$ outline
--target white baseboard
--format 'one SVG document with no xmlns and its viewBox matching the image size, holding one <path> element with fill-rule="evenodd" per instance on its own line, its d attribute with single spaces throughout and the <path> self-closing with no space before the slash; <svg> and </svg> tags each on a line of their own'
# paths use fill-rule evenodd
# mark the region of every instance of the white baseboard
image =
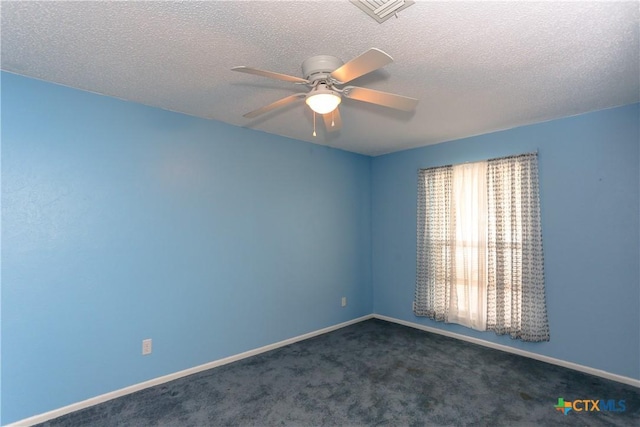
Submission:
<svg viewBox="0 0 640 427">
<path fill-rule="evenodd" d="M 373 314 L 374 318 L 418 329 L 429 332 L 446 336 L 491 348 L 537 360 L 589 374 L 640 388 L 640 380 L 620 375 L 551 357 L 542 355 L 524 350 L 463 335 L 436 328 L 377 314 Z"/>
<path fill-rule="evenodd" d="M 171 381 L 203 371 L 218 367 L 301 341 L 339 329 L 357 323 L 373 318 L 373 315 L 367 315 L 352 320 L 311 332 L 268 345 L 191 368 L 139 383 L 60 408 L 42 414 L 36 415 L 7 425 L 4 427 L 26 427 L 45 422 L 52 419 L 120 397 L 151 387 Z"/>
</svg>

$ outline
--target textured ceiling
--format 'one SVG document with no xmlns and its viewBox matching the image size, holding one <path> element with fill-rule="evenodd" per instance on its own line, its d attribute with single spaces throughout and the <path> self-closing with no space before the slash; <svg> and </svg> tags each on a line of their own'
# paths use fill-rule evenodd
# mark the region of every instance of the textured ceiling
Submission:
<svg viewBox="0 0 640 427">
<path fill-rule="evenodd" d="M 370 155 L 381 154 L 640 101 L 639 2 L 440 2 L 420 1 L 380 25 L 348 1 L 338 1 L 99 2 L 1 2 L 2 70 L 166 109 Z M 299 76 L 301 62 L 311 55 L 326 54 L 349 60 L 374 46 L 390 54 L 396 62 L 356 80 L 352 84 L 419 98 L 415 113 L 400 112 L 348 99 L 341 106 L 343 129 L 327 136 L 320 125 L 317 138 L 312 137 L 312 114 L 302 101 L 250 121 L 241 115 L 298 91 L 298 85 L 230 71 L 231 66 L 244 65 Z"/>
</svg>

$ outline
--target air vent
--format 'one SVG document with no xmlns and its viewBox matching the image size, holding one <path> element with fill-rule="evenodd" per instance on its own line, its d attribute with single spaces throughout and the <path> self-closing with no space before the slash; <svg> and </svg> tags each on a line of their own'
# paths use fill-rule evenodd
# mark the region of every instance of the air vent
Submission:
<svg viewBox="0 0 640 427">
<path fill-rule="evenodd" d="M 351 2 L 374 19 L 379 23 L 382 23 L 393 16 L 397 16 L 396 14 L 415 3 L 415 1 L 407 0 L 351 0 Z"/>
</svg>

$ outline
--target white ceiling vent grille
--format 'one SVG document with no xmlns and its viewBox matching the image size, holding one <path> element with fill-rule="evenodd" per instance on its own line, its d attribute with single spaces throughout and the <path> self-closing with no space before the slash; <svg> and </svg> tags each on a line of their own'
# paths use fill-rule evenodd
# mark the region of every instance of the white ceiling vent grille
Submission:
<svg viewBox="0 0 640 427">
<path fill-rule="evenodd" d="M 379 23 L 383 23 L 388 19 L 415 3 L 414 1 L 408 0 L 349 0 L 354 4 L 374 19 Z"/>
</svg>

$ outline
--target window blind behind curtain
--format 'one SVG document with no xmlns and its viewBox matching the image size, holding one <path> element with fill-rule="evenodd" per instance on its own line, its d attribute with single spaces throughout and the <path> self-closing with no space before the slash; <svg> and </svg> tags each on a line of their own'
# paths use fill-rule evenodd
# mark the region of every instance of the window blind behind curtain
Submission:
<svg viewBox="0 0 640 427">
<path fill-rule="evenodd" d="M 526 341 L 549 341 L 549 333 L 545 297 L 542 242 L 540 220 L 537 152 L 479 162 L 418 170 L 417 271 L 414 311 L 416 315 L 429 317 L 437 321 L 456 323 L 479 330 L 489 330 Z"/>
</svg>

